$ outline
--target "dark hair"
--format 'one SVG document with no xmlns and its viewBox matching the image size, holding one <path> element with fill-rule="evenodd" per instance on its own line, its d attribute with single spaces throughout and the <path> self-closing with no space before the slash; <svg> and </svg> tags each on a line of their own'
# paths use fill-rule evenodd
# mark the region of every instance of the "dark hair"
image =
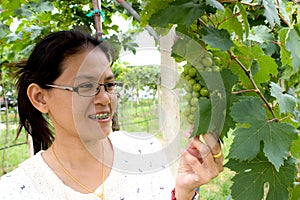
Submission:
<svg viewBox="0 0 300 200">
<path fill-rule="evenodd" d="M 34 154 L 43 149 L 47 149 L 52 144 L 54 137 L 48 122 L 47 117 L 35 108 L 31 103 L 27 95 L 27 88 L 31 83 L 35 83 L 46 90 L 47 88 L 46 84 L 51 84 L 63 73 L 62 62 L 68 57 L 83 51 L 91 49 L 97 46 L 105 53 L 108 59 L 110 59 L 109 51 L 106 45 L 94 38 L 90 34 L 75 30 L 68 31 L 61 31 L 52 33 L 45 37 L 39 42 L 37 43 L 27 61 L 24 62 L 16 66 L 20 68 L 17 74 L 18 77 L 17 86 L 18 97 L 17 98 L 20 121 L 17 138 L 24 127 L 26 132 L 32 136 L 33 142 Z"/>
</svg>

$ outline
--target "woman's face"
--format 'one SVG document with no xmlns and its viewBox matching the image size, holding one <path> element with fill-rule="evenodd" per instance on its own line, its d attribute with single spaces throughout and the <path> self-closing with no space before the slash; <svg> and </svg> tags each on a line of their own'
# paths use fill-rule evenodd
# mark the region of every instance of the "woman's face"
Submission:
<svg viewBox="0 0 300 200">
<path fill-rule="evenodd" d="M 107 93 L 102 85 L 100 91 L 96 96 L 86 97 L 81 96 L 77 93 L 64 90 L 55 89 L 51 89 L 51 102 L 49 114 L 55 128 L 56 134 L 63 134 L 74 137 L 79 137 L 84 143 L 91 141 L 102 139 L 108 136 L 111 130 L 111 121 L 115 110 L 117 106 L 117 95 Z M 71 86 L 75 87 L 83 83 L 94 82 L 102 84 L 116 81 L 110 68 L 110 64 L 104 53 L 97 47 L 90 51 L 85 51 L 69 57 L 64 60 L 63 65 L 64 70 L 61 76 L 54 81 L 54 84 L 66 86 Z"/>
</svg>

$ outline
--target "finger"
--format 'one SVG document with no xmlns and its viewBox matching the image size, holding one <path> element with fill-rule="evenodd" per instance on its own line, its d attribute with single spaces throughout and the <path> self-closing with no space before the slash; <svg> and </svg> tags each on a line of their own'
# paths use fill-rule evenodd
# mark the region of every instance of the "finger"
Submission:
<svg viewBox="0 0 300 200">
<path fill-rule="evenodd" d="M 203 134 L 203 138 L 205 142 L 209 147 L 210 148 L 213 155 L 216 155 L 220 153 L 221 151 L 221 145 L 217 134 L 215 133 L 217 132 L 212 132 L 208 133 L 204 135 Z"/>
<path fill-rule="evenodd" d="M 195 184 L 195 186 L 204 184 L 208 183 L 212 178 L 213 177 L 211 173 L 207 164 L 201 163 L 200 162 L 198 158 L 192 155 L 186 151 L 182 156 L 184 159 L 184 163 L 188 165 L 192 170 L 194 174 L 193 181 Z"/>
<path fill-rule="evenodd" d="M 190 147 L 195 149 L 198 153 L 197 157 L 202 159 L 206 157 L 209 153 L 210 155 L 210 148 L 200 140 L 199 141 L 199 137 L 195 137 L 191 142 L 191 146 Z"/>
<path fill-rule="evenodd" d="M 191 147 L 193 147 L 194 156 L 197 153 L 194 153 L 198 150 L 199 152 L 198 154 L 201 162 L 207 162 L 203 164 L 207 165 L 208 164 L 209 166 L 213 165 L 213 161 L 219 173 L 225 169 L 223 167 L 224 157 L 221 151 L 221 146 L 219 142 L 216 142 L 216 139 L 214 135 L 211 134 L 205 135 L 203 137 L 208 144 L 205 144 L 196 138 L 193 141 L 192 139 Z M 214 155 L 218 155 L 216 154 L 221 153 L 221 156 L 217 158 L 214 158 Z M 212 144 L 215 143 L 215 144 L 212 148 L 208 146 Z M 206 161 L 204 160 L 202 159 L 206 159 Z"/>
</svg>

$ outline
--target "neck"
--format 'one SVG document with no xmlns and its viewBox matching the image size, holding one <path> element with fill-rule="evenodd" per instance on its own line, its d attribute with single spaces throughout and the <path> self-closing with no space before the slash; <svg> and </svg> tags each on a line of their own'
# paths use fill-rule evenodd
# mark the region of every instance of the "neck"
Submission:
<svg viewBox="0 0 300 200">
<path fill-rule="evenodd" d="M 67 185 L 77 191 L 84 193 L 88 192 L 93 191 L 100 186 L 109 174 L 110 172 L 113 161 L 113 150 L 110 142 L 108 138 L 99 141 L 93 145 L 88 147 L 94 147 L 89 151 L 81 142 L 77 143 L 75 141 L 71 142 L 64 142 L 60 139 L 56 138 L 51 147 L 44 153 L 42 155 L 45 161 L 61 180 Z M 76 182 L 79 182 L 91 190 L 85 189 Z M 79 181 L 75 181 L 70 178 L 72 176 L 76 178 Z M 96 147 L 98 150 L 95 152 Z M 98 156 L 99 153 L 102 156 Z M 103 162 L 103 158 L 105 159 Z M 68 175 L 68 173 L 72 175 Z M 66 170 L 62 169 L 65 168 Z"/>
<path fill-rule="evenodd" d="M 64 142 L 67 140 L 61 140 L 57 137 L 53 143 L 55 150 L 57 155 L 67 167 L 75 168 L 77 167 L 82 168 L 86 166 L 90 166 L 91 164 L 95 164 L 96 162 L 100 163 L 104 162 L 105 166 L 106 164 L 111 163 L 113 156 L 113 152 L 111 144 L 108 138 L 106 138 L 92 142 L 83 143 L 82 141 L 74 140 L 68 140 L 71 142 Z"/>
</svg>

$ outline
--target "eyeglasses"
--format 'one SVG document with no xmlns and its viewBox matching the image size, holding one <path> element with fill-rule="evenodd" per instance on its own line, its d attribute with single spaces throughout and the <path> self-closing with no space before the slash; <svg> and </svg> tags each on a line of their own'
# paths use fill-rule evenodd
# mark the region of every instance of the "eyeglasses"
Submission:
<svg viewBox="0 0 300 200">
<path fill-rule="evenodd" d="M 101 90 L 101 86 L 103 86 L 106 92 L 110 94 L 120 94 L 121 90 L 122 92 L 123 83 L 117 82 L 111 82 L 102 84 L 95 82 L 87 82 L 85 83 L 79 84 L 79 85 L 75 87 L 58 85 L 54 84 L 46 84 L 46 86 L 63 90 L 67 90 L 69 91 L 78 93 L 78 95 L 86 97 L 96 96 L 100 91 Z"/>
</svg>

